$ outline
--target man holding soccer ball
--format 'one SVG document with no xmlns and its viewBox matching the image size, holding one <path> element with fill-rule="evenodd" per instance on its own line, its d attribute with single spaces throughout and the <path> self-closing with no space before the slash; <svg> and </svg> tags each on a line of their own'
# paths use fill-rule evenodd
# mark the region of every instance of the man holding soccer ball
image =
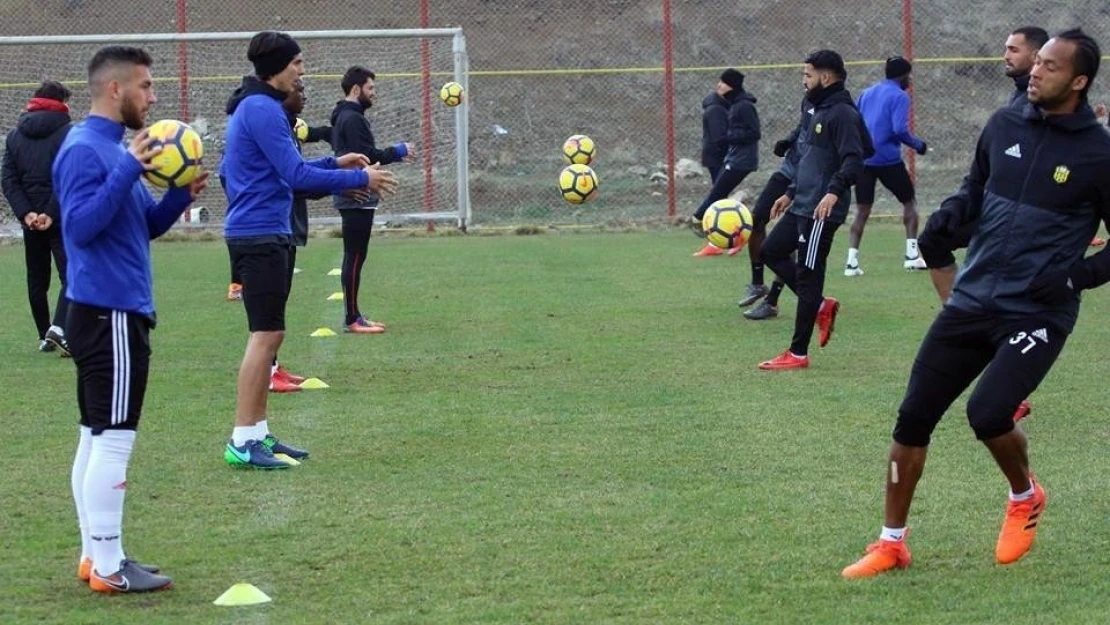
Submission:
<svg viewBox="0 0 1110 625">
<path fill-rule="evenodd" d="M 256 72 L 244 80 L 246 96 L 237 105 L 229 118 L 225 156 L 220 168 L 230 203 L 225 221 L 225 237 L 231 258 L 243 280 L 243 300 L 251 333 L 239 371 L 235 426 L 223 457 L 232 466 L 272 469 L 285 468 L 308 456 L 308 452 L 282 443 L 269 431 L 267 409 L 272 364 L 284 337 L 284 313 L 289 290 L 288 274 L 291 239 L 290 209 L 294 191 L 339 193 L 347 189 L 367 189 L 380 193 L 391 193 L 395 185 L 392 174 L 371 166 L 366 156 L 354 153 L 338 158 L 327 157 L 306 163 L 291 140 L 289 123 L 281 105 L 304 73 L 304 58 L 296 41 L 286 33 L 264 31 L 252 37 L 247 54 Z"/>
<path fill-rule="evenodd" d="M 128 466 L 145 395 L 151 351 L 149 334 L 156 324 L 149 241 L 164 234 L 207 186 L 207 172 L 201 172 L 188 186 L 169 189 L 156 203 L 140 180 L 142 173 L 158 169 L 152 161 L 162 150 L 144 128 L 149 109 L 155 102 L 150 54 L 138 48 L 113 46 L 99 50 L 87 66 L 92 105 L 88 118 L 70 131 L 53 164 L 53 177 L 62 215 L 63 236 L 68 257 L 66 337 L 77 368 L 81 434 L 70 479 L 82 536 L 82 556 L 77 575 L 95 591 L 106 593 L 130 593 L 167 589 L 173 582 L 154 567 L 126 559 L 121 542 L 122 518 Z M 138 131 L 128 144 L 122 143 L 126 129 Z"/>
</svg>

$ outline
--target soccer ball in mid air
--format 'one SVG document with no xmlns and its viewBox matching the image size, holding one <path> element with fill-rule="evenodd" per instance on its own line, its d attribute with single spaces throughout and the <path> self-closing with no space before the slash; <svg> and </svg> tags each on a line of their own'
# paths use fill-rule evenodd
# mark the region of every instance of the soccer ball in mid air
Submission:
<svg viewBox="0 0 1110 625">
<path fill-rule="evenodd" d="M 200 170 L 204 149 L 200 136 L 194 129 L 187 124 L 176 120 L 160 120 L 148 128 L 149 136 L 155 140 L 154 146 L 161 146 L 162 151 L 151 160 L 156 169 L 143 173 L 147 180 L 158 187 L 171 188 L 188 186 L 196 177 Z"/>
<path fill-rule="evenodd" d="M 702 218 L 702 227 L 709 243 L 720 249 L 732 249 L 742 247 L 748 240 L 753 230 L 753 220 L 749 210 L 743 203 L 727 198 L 716 201 L 708 207 Z"/>
<path fill-rule="evenodd" d="M 597 194 L 599 183 L 596 173 L 588 166 L 581 164 L 573 164 L 564 168 L 559 176 L 559 190 L 564 200 L 573 204 L 580 204 L 593 199 Z"/>
<path fill-rule="evenodd" d="M 464 91 L 462 85 L 456 82 L 448 82 L 440 88 L 440 98 L 447 106 L 452 107 L 458 106 L 462 101 Z"/>
<path fill-rule="evenodd" d="M 594 160 L 596 153 L 596 146 L 593 140 L 589 137 L 585 135 L 573 135 L 566 140 L 563 145 L 563 156 L 567 163 L 572 164 L 590 165 Z"/>
</svg>

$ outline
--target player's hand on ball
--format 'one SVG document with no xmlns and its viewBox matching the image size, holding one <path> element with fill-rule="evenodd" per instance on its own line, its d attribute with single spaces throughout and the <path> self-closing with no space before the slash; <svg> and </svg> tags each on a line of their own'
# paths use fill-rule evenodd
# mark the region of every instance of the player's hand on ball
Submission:
<svg viewBox="0 0 1110 625">
<path fill-rule="evenodd" d="M 366 155 L 355 153 L 349 153 L 342 156 L 337 157 L 336 161 L 339 168 L 346 169 L 361 168 L 363 169 L 372 165 L 370 160 Z"/>
<path fill-rule="evenodd" d="M 371 195 L 366 189 L 347 189 L 340 194 L 359 203 L 368 203 L 370 199 Z"/>
<path fill-rule="evenodd" d="M 158 140 L 150 136 L 148 129 L 143 129 L 134 136 L 129 145 L 128 151 L 143 167 L 144 171 L 153 171 L 158 168 L 152 161 L 153 158 L 162 152 L 162 146 L 157 144 Z"/>
<path fill-rule="evenodd" d="M 786 195 L 782 195 L 774 203 L 771 210 L 771 219 L 776 219 L 782 216 L 790 206 L 792 203 L 792 199 Z"/>
<path fill-rule="evenodd" d="M 189 190 L 191 198 L 195 201 L 208 187 L 209 171 L 201 171 L 189 185 Z"/>
<path fill-rule="evenodd" d="M 375 164 L 364 168 L 369 178 L 368 190 L 381 196 L 391 195 L 396 191 L 397 183 L 394 174 L 390 171 L 381 168 L 381 164 Z"/>
<path fill-rule="evenodd" d="M 814 211 L 814 220 L 822 221 L 830 215 L 835 205 L 839 198 L 837 195 L 828 192 L 820 201 Z"/>
</svg>

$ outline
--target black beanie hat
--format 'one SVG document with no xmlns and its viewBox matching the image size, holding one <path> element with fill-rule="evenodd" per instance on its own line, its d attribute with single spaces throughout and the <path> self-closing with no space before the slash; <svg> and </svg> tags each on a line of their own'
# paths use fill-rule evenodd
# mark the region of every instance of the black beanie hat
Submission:
<svg viewBox="0 0 1110 625">
<path fill-rule="evenodd" d="M 252 38 L 248 51 L 248 58 L 254 66 L 256 77 L 265 80 L 283 71 L 301 51 L 296 41 L 289 35 L 282 32 L 264 31 L 257 34 Z"/>
<path fill-rule="evenodd" d="M 738 90 L 743 90 L 744 75 L 734 68 L 728 68 L 720 75 L 720 81 L 724 83 L 733 89 Z"/>
<path fill-rule="evenodd" d="M 886 59 L 885 70 L 885 74 L 886 78 L 891 79 L 898 78 L 910 74 L 912 70 L 912 64 L 901 56 L 894 56 Z"/>
</svg>

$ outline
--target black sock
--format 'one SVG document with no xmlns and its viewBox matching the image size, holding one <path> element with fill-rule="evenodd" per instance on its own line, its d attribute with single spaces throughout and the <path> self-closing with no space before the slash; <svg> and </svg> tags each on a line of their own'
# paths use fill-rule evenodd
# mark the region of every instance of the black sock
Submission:
<svg viewBox="0 0 1110 625">
<path fill-rule="evenodd" d="M 779 297 L 785 286 L 783 282 L 777 280 L 772 283 L 771 289 L 765 300 L 769 305 L 777 307 Z"/>
<path fill-rule="evenodd" d="M 752 284 L 758 286 L 764 284 L 764 266 L 762 262 L 757 262 L 753 261 L 751 265 L 752 269 Z"/>
</svg>

